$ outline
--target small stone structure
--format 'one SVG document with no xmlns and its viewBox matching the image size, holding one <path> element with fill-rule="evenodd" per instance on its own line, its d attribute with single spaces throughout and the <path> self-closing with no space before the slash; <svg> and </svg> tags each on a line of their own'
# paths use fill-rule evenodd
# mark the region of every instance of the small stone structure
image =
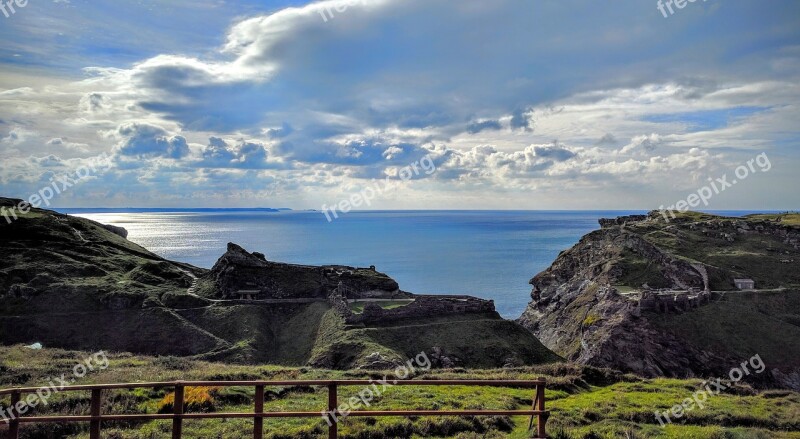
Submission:
<svg viewBox="0 0 800 439">
<path fill-rule="evenodd" d="M 660 313 L 679 312 L 684 312 L 699 308 L 700 306 L 710 302 L 710 293 L 706 291 L 698 291 L 694 288 L 693 290 L 681 291 L 646 290 L 641 293 L 637 303 L 638 312 L 647 311 Z"/>
<path fill-rule="evenodd" d="M 755 282 L 751 279 L 734 279 L 734 283 L 737 288 L 741 290 L 751 290 L 755 289 Z"/>
</svg>

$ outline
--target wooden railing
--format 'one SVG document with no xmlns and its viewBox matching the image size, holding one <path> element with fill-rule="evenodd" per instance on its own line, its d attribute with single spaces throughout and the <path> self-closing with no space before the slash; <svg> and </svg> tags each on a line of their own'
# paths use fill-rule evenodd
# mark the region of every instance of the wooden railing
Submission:
<svg viewBox="0 0 800 439">
<path fill-rule="evenodd" d="M 323 416 L 323 411 L 311 412 L 264 412 L 264 391 L 266 386 L 323 386 L 328 388 L 328 423 L 329 439 L 336 439 L 338 435 L 338 424 L 335 416 L 338 412 L 338 387 L 349 386 L 371 386 L 376 381 L 364 380 L 298 380 L 294 381 L 215 381 L 140 383 L 70 386 L 63 387 L 58 391 L 91 391 L 90 414 L 85 416 L 15 416 L 8 420 L 8 439 L 19 439 L 20 424 L 37 423 L 60 423 L 89 422 L 91 439 L 100 439 L 102 422 L 128 421 L 172 420 L 172 439 L 182 439 L 183 420 L 249 418 L 254 420 L 253 438 L 258 439 L 264 438 L 264 418 L 315 418 Z M 394 410 L 372 411 L 361 410 L 348 412 L 347 417 L 368 417 L 391 416 L 403 417 L 422 416 L 531 416 L 530 429 L 536 417 L 537 424 L 536 438 L 546 438 L 546 423 L 549 413 L 545 408 L 545 378 L 534 380 L 399 380 L 391 385 L 434 386 L 470 386 L 535 388 L 532 410 Z M 187 387 L 207 387 L 255 386 L 254 413 L 184 413 L 184 392 Z M 103 391 L 136 388 L 174 388 L 174 412 L 170 414 L 102 414 L 101 407 Z M 10 395 L 11 407 L 24 403 L 23 396 L 35 394 L 38 388 L 14 388 L 0 391 L 0 397 Z"/>
</svg>

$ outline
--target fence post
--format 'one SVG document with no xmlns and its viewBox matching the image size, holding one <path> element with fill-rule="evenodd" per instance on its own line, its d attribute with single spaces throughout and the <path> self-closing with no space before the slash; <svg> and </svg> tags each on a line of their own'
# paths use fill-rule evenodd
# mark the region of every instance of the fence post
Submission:
<svg viewBox="0 0 800 439">
<path fill-rule="evenodd" d="M 543 383 L 538 385 L 537 386 L 537 397 L 538 405 L 537 410 L 541 411 L 545 411 L 545 393 L 546 379 L 543 377 L 537 378 Z M 546 414 L 538 414 L 537 417 L 537 438 L 547 438 L 546 431 L 546 426 L 547 418 Z"/>
<path fill-rule="evenodd" d="M 90 422 L 90 439 L 100 439 L 101 423 L 100 419 L 101 413 L 101 403 L 102 389 L 93 389 L 91 395 L 91 404 L 90 413 L 93 419 Z"/>
<path fill-rule="evenodd" d="M 338 405 L 337 385 L 335 381 L 328 384 L 328 415 L 330 420 L 329 433 L 329 439 L 338 439 L 338 420 L 335 415 Z"/>
<path fill-rule="evenodd" d="M 538 384 L 535 388 L 535 393 L 533 402 L 531 408 L 533 410 L 537 410 L 538 404 Z M 531 415 L 528 428 L 529 432 L 532 429 L 535 416 L 536 415 Z"/>
<path fill-rule="evenodd" d="M 255 392 L 255 414 L 259 414 L 263 413 L 264 409 L 264 395 L 265 385 L 257 385 Z M 254 417 L 254 439 L 263 439 L 263 425 L 264 417 Z"/>
<path fill-rule="evenodd" d="M 11 417 L 9 423 L 9 433 L 8 435 L 9 439 L 19 439 L 19 422 L 18 418 L 20 415 L 16 408 L 17 403 L 21 400 L 21 393 L 18 391 L 14 391 L 11 395 L 11 404 L 8 412 Z"/>
<path fill-rule="evenodd" d="M 174 402 L 174 412 L 172 434 L 172 439 L 181 439 L 182 435 L 182 424 L 184 409 L 184 387 L 180 381 L 175 383 Z"/>
</svg>

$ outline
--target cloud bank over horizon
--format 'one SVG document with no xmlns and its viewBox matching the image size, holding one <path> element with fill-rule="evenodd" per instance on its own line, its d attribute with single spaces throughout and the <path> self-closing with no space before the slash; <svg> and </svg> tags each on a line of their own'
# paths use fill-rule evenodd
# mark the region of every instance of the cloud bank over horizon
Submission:
<svg viewBox="0 0 800 439">
<path fill-rule="evenodd" d="M 437 172 L 405 182 L 394 177 L 391 195 L 374 201 L 373 208 L 590 209 L 652 209 L 671 204 L 761 153 L 769 155 L 772 169 L 714 198 L 706 209 L 783 209 L 800 207 L 795 170 L 800 167 L 800 3 L 784 0 L 764 4 L 714 0 L 692 3 L 666 20 L 652 1 L 623 1 L 607 6 L 587 0 L 565 2 L 385 0 L 301 2 L 178 1 L 167 7 L 154 2 L 44 1 L 31 4 L 5 21 L 0 31 L 11 43 L 0 51 L 0 158 L 0 195 L 27 197 L 53 178 L 103 153 L 113 156 L 113 168 L 56 199 L 56 206 L 229 207 L 259 206 L 312 208 L 336 202 L 428 155 L 436 162 Z"/>
</svg>

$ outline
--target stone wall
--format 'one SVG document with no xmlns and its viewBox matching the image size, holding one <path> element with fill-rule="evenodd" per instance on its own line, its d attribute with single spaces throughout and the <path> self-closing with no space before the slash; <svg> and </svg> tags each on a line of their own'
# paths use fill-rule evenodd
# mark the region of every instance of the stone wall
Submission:
<svg viewBox="0 0 800 439">
<path fill-rule="evenodd" d="M 351 314 L 346 320 L 348 324 L 374 324 L 409 319 L 432 318 L 444 316 L 477 313 L 496 313 L 493 300 L 485 300 L 469 296 L 454 296 L 420 295 L 415 297 L 415 301 L 405 306 L 388 310 L 382 308 L 376 303 L 367 303 L 362 314 Z"/>
<path fill-rule="evenodd" d="M 661 313 L 678 312 L 684 312 L 692 310 L 710 302 L 710 294 L 704 291 L 694 295 L 687 293 L 660 293 L 653 291 L 644 291 L 638 300 L 638 311 L 645 311 Z"/>
<path fill-rule="evenodd" d="M 602 218 L 598 221 L 602 229 L 603 228 L 623 225 L 630 222 L 637 222 L 646 220 L 649 217 L 646 215 L 631 215 L 627 216 L 622 216 L 615 218 Z"/>
</svg>

